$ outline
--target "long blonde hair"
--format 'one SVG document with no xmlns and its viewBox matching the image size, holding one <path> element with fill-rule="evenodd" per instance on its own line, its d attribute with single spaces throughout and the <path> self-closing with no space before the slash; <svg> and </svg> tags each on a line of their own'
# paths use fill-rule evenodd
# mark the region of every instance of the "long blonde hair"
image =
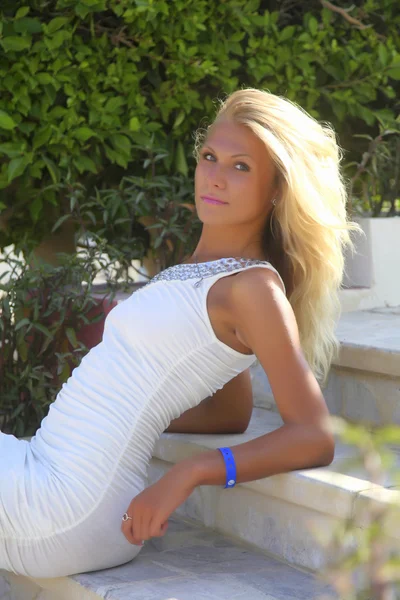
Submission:
<svg viewBox="0 0 400 600">
<path fill-rule="evenodd" d="M 197 161 L 209 129 L 221 119 L 228 119 L 247 126 L 264 142 L 271 157 L 277 167 L 279 192 L 277 196 L 277 204 L 270 214 L 263 232 L 263 248 L 268 259 L 280 273 L 285 283 L 288 299 L 293 309 L 298 325 L 302 349 L 306 359 L 317 379 L 324 385 L 333 359 L 338 355 L 339 344 L 334 331 L 341 311 L 339 292 L 344 272 L 344 251 L 346 246 L 354 252 L 354 246 L 350 236 L 351 230 L 361 230 L 357 224 L 349 220 L 346 211 L 347 191 L 339 166 L 342 156 L 342 151 L 337 142 L 335 133 L 329 122 L 320 123 L 294 102 L 266 91 L 246 87 L 233 93 L 224 100 L 220 100 L 220 107 L 213 123 L 206 129 L 199 129 L 195 134 L 194 155 Z"/>
</svg>

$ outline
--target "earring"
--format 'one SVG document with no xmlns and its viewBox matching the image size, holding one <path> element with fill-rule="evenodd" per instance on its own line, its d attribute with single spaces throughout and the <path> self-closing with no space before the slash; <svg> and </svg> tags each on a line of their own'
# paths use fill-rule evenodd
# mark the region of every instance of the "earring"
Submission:
<svg viewBox="0 0 400 600">
<path fill-rule="evenodd" d="M 276 198 L 272 200 L 272 203 L 275 207 L 277 203 L 277 202 Z"/>
</svg>

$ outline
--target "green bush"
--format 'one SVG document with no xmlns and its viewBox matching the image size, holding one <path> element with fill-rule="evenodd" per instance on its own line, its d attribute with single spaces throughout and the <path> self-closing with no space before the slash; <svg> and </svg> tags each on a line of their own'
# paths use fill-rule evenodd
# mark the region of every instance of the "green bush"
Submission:
<svg viewBox="0 0 400 600">
<path fill-rule="evenodd" d="M 104 294 L 96 299 L 93 293 L 93 281 L 98 271 L 108 265 L 108 259 L 102 258 L 101 243 L 87 252 L 82 251 L 75 255 L 64 255 L 59 266 L 43 264 L 30 269 L 25 261 L 7 254 L 3 263 L 8 266 L 0 279 L 9 279 L 0 285 L 0 429 L 7 433 L 13 433 L 19 437 L 34 434 L 62 385 L 89 349 L 77 336 L 85 325 L 92 324 L 105 317 L 99 299 L 107 304 L 112 302 L 116 289 L 125 285 L 109 282 Z"/>
<path fill-rule="evenodd" d="M 356 166 L 356 170 L 350 180 L 349 193 L 349 207 L 353 212 L 363 216 L 369 216 L 373 217 L 384 216 L 390 217 L 400 215 L 400 121 L 394 125 L 395 129 L 386 129 L 382 128 L 376 137 L 366 134 L 360 134 L 356 136 L 368 140 L 368 144 L 359 162 L 350 162 L 345 166 L 348 169 Z"/>
<path fill-rule="evenodd" d="M 193 248 L 200 234 L 201 224 L 196 215 L 192 194 L 193 183 L 187 176 L 179 174 L 167 176 L 158 173 L 158 165 L 167 154 L 156 148 L 153 157 L 144 151 L 142 176 L 123 176 L 117 186 L 96 190 L 91 196 L 82 184 L 69 185 L 57 184 L 53 186 L 59 194 L 70 195 L 69 209 L 54 225 L 52 231 L 56 232 L 64 223 L 72 223 L 78 235 L 93 236 L 107 247 L 111 263 L 118 261 L 125 274 L 129 270 L 133 259 L 139 259 L 151 249 L 161 270 L 182 261 L 185 254 Z"/>
<path fill-rule="evenodd" d="M 292 2 L 290 10 L 285 8 L 286 3 L 234 0 L 210 3 L 205 0 L 98 0 L 27 0 L 17 3 L 2 1 L 0 27 L 0 249 L 10 244 L 35 246 L 68 209 L 69 195 L 58 192 L 54 185 L 82 183 L 90 195 L 96 189 L 117 187 L 123 175 L 142 176 L 138 147 L 160 146 L 166 151 L 160 174 L 191 174 L 195 161 L 188 161 L 191 151 L 193 130 L 214 112 L 213 99 L 244 85 L 264 88 L 294 100 L 316 117 L 331 121 L 339 133 L 343 145 L 350 151 L 355 143 L 351 133 L 363 131 L 374 134 L 379 122 L 386 126 L 393 121 L 399 89 L 400 71 L 399 37 L 400 23 L 397 0 L 366 1 L 351 11 L 352 17 L 364 23 L 361 28 L 318 2 Z"/>
</svg>

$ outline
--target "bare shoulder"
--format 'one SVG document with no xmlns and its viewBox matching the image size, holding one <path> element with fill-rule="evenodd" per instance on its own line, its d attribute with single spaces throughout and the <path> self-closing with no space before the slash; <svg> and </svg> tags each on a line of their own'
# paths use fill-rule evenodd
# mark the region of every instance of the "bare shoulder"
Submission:
<svg viewBox="0 0 400 600">
<path fill-rule="evenodd" d="M 240 273 L 238 277 L 233 278 L 230 294 L 230 319 L 237 336 L 258 358 L 267 372 L 273 363 L 276 368 L 275 360 L 279 349 L 284 357 L 289 350 L 292 355 L 296 353 L 301 362 L 301 352 L 299 331 L 294 311 L 284 291 L 280 278 L 273 270 L 262 267 L 258 268 L 254 267 Z"/>
<path fill-rule="evenodd" d="M 251 322 L 256 328 L 258 322 L 263 319 L 273 320 L 279 312 L 283 318 L 284 313 L 290 318 L 294 320 L 294 315 L 288 300 L 280 277 L 271 269 L 263 267 L 254 267 L 239 273 L 231 279 L 228 302 L 232 326 L 239 334 L 239 339 L 245 337 L 245 323 Z"/>
<path fill-rule="evenodd" d="M 279 288 L 286 296 L 283 282 L 277 272 L 272 268 L 261 266 L 253 266 L 255 267 L 241 271 L 236 278 L 234 278 L 235 287 L 241 289 L 248 289 L 254 286 L 265 286 L 270 289 Z"/>
</svg>

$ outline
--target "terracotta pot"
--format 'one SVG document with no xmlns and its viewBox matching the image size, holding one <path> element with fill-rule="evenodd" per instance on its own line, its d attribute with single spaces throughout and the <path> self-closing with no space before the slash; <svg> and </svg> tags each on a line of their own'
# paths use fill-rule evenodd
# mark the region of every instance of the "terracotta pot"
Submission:
<svg viewBox="0 0 400 600">
<path fill-rule="evenodd" d="M 86 345 L 89 349 L 99 344 L 102 340 L 105 320 L 109 312 L 117 305 L 117 301 L 113 300 L 111 303 L 106 299 L 100 299 L 102 298 L 96 300 L 97 304 L 90 309 L 87 314 L 87 317 L 91 319 L 102 313 L 103 317 L 99 321 L 82 326 L 76 335 L 78 340 Z"/>
</svg>

